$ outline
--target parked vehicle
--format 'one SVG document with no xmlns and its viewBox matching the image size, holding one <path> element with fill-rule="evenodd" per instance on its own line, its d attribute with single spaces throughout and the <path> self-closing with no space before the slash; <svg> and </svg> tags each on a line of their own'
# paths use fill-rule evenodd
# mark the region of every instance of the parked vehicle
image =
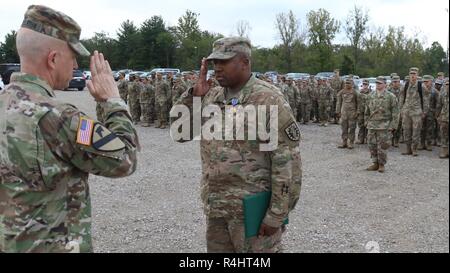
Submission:
<svg viewBox="0 0 450 273">
<path fill-rule="evenodd" d="M 92 76 L 90 71 L 83 71 L 83 75 L 84 75 L 86 80 L 90 80 Z"/>
<path fill-rule="evenodd" d="M 286 78 L 291 78 L 295 81 L 309 78 L 310 76 L 310 74 L 306 73 L 288 73 L 287 75 L 286 73 Z"/>
<path fill-rule="evenodd" d="M 83 73 L 79 70 L 74 70 L 73 73 L 73 77 L 69 84 L 69 87 L 66 89 L 78 89 L 79 91 L 83 91 L 86 86 L 86 79 Z"/>
<path fill-rule="evenodd" d="M 20 64 L 10 63 L 6 63 L 4 64 L 0 64 L 0 75 L 4 84 L 4 85 L 8 85 L 10 82 L 10 77 L 12 73 L 21 71 L 20 70 Z"/>
<path fill-rule="evenodd" d="M 334 75 L 334 73 L 332 72 L 322 72 L 318 73 L 315 77 L 318 79 L 319 78 L 329 79 L 333 77 Z"/>
<path fill-rule="evenodd" d="M 2 80 L 2 78 L 0 75 L 0 90 L 3 90 L 4 88 L 4 84 Z"/>
</svg>

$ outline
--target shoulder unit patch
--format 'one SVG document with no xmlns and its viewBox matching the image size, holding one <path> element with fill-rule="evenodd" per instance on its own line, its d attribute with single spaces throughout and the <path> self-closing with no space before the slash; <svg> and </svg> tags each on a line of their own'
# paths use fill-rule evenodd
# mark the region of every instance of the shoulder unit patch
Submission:
<svg viewBox="0 0 450 273">
<path fill-rule="evenodd" d="M 94 127 L 92 138 L 92 145 L 96 150 L 104 152 L 112 152 L 121 150 L 125 148 L 126 147 L 122 140 L 120 140 L 117 136 L 104 126 L 100 123 L 96 123 Z"/>
<path fill-rule="evenodd" d="M 300 141 L 300 136 L 301 136 L 300 132 L 300 128 L 299 128 L 297 123 L 295 122 L 292 123 L 292 124 L 288 126 L 285 130 L 285 132 L 288 138 L 292 141 Z"/>
</svg>

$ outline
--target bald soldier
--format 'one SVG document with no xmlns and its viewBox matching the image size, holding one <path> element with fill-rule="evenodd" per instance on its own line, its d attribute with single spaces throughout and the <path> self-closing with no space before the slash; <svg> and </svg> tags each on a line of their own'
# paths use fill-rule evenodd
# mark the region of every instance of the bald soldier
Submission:
<svg viewBox="0 0 450 273">
<path fill-rule="evenodd" d="M 62 13 L 43 6 L 29 6 L 22 25 L 17 34 L 17 49 L 21 63 L 21 73 L 13 73 L 10 85 L 0 93 L 0 197 L 0 252 L 92 252 L 91 225 L 91 204 L 88 181 L 89 173 L 101 176 L 116 178 L 130 175 L 135 171 L 138 139 L 125 104 L 120 97 L 108 62 L 96 51 L 91 58 L 92 81 L 88 82 L 88 87 L 91 94 L 103 106 L 106 122 L 102 125 L 78 110 L 75 106 L 59 102 L 56 98 L 54 89 L 63 90 L 67 87 L 72 77 L 72 70 L 78 68 L 76 56 L 89 56 L 89 53 L 79 41 L 81 29 L 73 19 Z"/>
<path fill-rule="evenodd" d="M 235 119 L 235 110 L 253 106 L 266 109 L 270 106 L 278 109 L 278 115 L 272 116 L 271 111 L 266 111 L 266 117 L 270 116 L 279 122 L 274 132 L 278 139 L 271 139 L 276 143 L 264 152 L 260 145 L 267 142 L 258 137 L 254 140 L 248 139 L 248 130 L 244 128 L 245 140 L 221 140 L 228 132 L 224 125 L 220 130 L 219 139 L 201 141 L 202 175 L 202 195 L 207 221 L 207 252 L 238 252 L 242 253 L 261 252 L 280 252 L 282 236 L 286 228 L 285 221 L 299 199 L 302 175 L 299 141 L 300 141 L 300 131 L 290 107 L 279 90 L 274 86 L 258 79 L 251 74 L 251 45 L 249 40 L 241 37 L 222 38 L 215 42 L 213 52 L 208 58 L 203 60 L 200 79 L 195 86 L 183 94 L 178 103 L 183 107 L 188 106 L 192 114 L 194 99 L 202 99 L 201 107 L 215 108 L 217 112 Z M 270 203 L 262 221 L 258 236 L 246 238 L 245 233 L 243 202 L 244 197 L 250 196 L 267 191 L 271 196 Z M 216 78 L 221 86 L 210 90 L 206 81 L 207 67 L 207 60 L 213 61 Z M 260 121 L 265 128 L 267 123 Z"/>
</svg>

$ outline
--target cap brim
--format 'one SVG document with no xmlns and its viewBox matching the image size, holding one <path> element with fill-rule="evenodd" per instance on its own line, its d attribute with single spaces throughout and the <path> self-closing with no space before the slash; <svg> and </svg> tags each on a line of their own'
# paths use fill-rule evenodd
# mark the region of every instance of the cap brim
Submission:
<svg viewBox="0 0 450 273">
<path fill-rule="evenodd" d="M 231 59 L 237 55 L 238 54 L 233 52 L 223 53 L 214 52 L 207 58 L 208 62 L 210 60 L 227 60 Z"/>
<path fill-rule="evenodd" d="M 69 43 L 70 47 L 74 50 L 77 55 L 82 56 L 89 56 L 91 55 L 89 51 L 79 42 L 75 43 Z"/>
</svg>

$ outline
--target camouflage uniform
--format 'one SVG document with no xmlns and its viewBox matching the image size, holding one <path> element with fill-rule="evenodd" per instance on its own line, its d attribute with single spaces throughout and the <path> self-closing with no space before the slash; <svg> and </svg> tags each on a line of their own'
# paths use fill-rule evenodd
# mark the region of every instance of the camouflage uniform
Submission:
<svg viewBox="0 0 450 273">
<path fill-rule="evenodd" d="M 139 102 L 141 91 L 143 87 L 142 83 L 136 80 L 134 80 L 128 84 L 128 97 L 129 101 L 128 101 L 132 118 L 134 124 L 138 124 L 140 122 L 141 116 L 141 111 L 140 100 Z"/>
<path fill-rule="evenodd" d="M 118 87 L 120 96 L 125 102 L 126 103 L 128 103 L 128 82 L 124 79 L 120 79 L 118 83 Z"/>
<path fill-rule="evenodd" d="M 207 242 L 208 252 L 281 252 L 281 236 L 284 230 L 283 223 L 297 202 L 299 197 L 302 175 L 300 151 L 299 145 L 300 137 L 300 131 L 288 104 L 276 87 L 252 76 L 238 94 L 238 98 L 228 96 L 227 88 L 218 87 L 209 91 L 202 100 L 202 106 L 217 105 L 222 111 L 222 115 L 226 115 L 225 106 L 233 105 L 231 101 L 237 99 L 240 106 L 255 105 L 278 106 L 278 147 L 268 153 L 260 151 L 261 140 L 228 141 L 216 140 L 201 140 L 202 176 L 202 184 L 201 194 L 207 220 Z M 243 212 L 243 197 L 266 191 L 272 191 L 272 197 L 266 214 L 263 223 L 274 228 L 282 227 L 277 233 L 270 237 L 258 238 L 245 238 Z M 243 38 L 224 38 L 214 44 L 232 45 L 233 41 L 238 46 L 228 47 L 237 50 L 243 46 L 241 41 L 249 41 Z M 191 90 L 183 94 L 178 103 L 188 106 L 192 110 L 193 98 Z M 225 51 L 222 46 L 215 46 L 212 58 L 220 51 Z M 223 126 L 223 135 L 226 126 Z"/>
<path fill-rule="evenodd" d="M 172 94 L 173 106 L 178 101 L 180 97 L 184 92 L 190 88 L 190 87 L 187 82 L 182 79 L 179 79 L 175 84 L 172 90 Z"/>
<path fill-rule="evenodd" d="M 300 115 L 303 120 L 303 123 L 306 124 L 310 121 L 310 115 L 312 103 L 311 92 L 310 88 L 306 84 L 302 84 L 300 87 L 299 91 L 300 103 Z"/>
<path fill-rule="evenodd" d="M 320 123 L 319 111 L 318 100 L 318 87 L 317 83 L 314 79 L 310 79 L 309 82 L 309 86 L 311 93 L 312 103 L 311 114 L 311 118 L 314 118 L 315 121 L 313 122 L 318 123 Z"/>
<path fill-rule="evenodd" d="M 358 125 L 359 129 L 358 136 L 358 144 L 365 144 L 366 142 L 368 130 L 365 126 L 364 113 L 365 111 L 367 98 L 370 94 L 370 92 L 368 88 L 364 88 L 360 90 L 360 105 L 358 113 L 359 113 L 358 118 Z"/>
<path fill-rule="evenodd" d="M 368 141 L 371 157 L 374 164 L 381 165 L 385 165 L 387 161 L 387 150 L 389 149 L 391 136 L 389 129 L 396 129 L 398 125 L 399 110 L 396 96 L 386 90 L 381 93 L 374 91 L 369 95 L 367 96 L 365 112 L 365 122 L 368 129 Z"/>
<path fill-rule="evenodd" d="M 297 117 L 297 110 L 299 91 L 293 82 L 286 84 L 285 91 L 285 99 L 287 95 L 287 101 L 288 101 L 294 115 L 294 117 Z"/>
<path fill-rule="evenodd" d="M 393 132 L 392 146 L 397 147 L 399 142 L 401 143 L 405 142 L 403 140 L 402 118 L 400 113 L 399 118 L 399 120 L 398 127 L 394 133 Z M 389 89 L 388 87 L 388 92 L 390 92 L 396 96 L 398 104 L 400 101 L 400 96 L 401 90 L 405 87 L 400 86 L 399 88 L 395 88 L 391 82 Z M 400 77 L 394 75 L 393 80 L 396 80 L 400 81 Z"/>
<path fill-rule="evenodd" d="M 449 140 L 449 87 L 447 79 L 445 89 L 440 92 L 439 100 L 436 111 L 436 115 L 440 126 L 441 140 L 441 147 L 440 158 L 448 158 L 449 156 L 448 144 Z"/>
<path fill-rule="evenodd" d="M 170 88 L 167 82 L 161 79 L 162 80 L 157 80 L 155 84 L 155 100 L 158 122 L 159 120 L 159 126 L 157 126 L 157 128 L 161 128 L 161 126 L 164 130 L 168 115 L 168 111 L 169 111 L 167 102 L 170 96 Z"/>
<path fill-rule="evenodd" d="M 417 81 L 418 82 L 414 83 L 409 82 L 409 86 L 407 91 L 405 87 L 400 94 L 400 108 L 401 108 L 403 132 L 407 149 L 404 154 L 410 154 L 417 155 L 416 151 L 420 142 L 420 135 L 422 127 L 422 116 L 426 109 L 422 109 L 421 101 L 420 96 L 418 91 L 418 87 L 421 82 Z"/>
<path fill-rule="evenodd" d="M 335 124 L 339 123 L 338 122 L 338 120 L 335 114 L 336 114 L 334 110 L 336 109 L 337 103 L 337 95 L 339 91 L 343 89 L 344 86 L 342 81 L 339 76 L 335 76 L 330 80 L 330 84 L 332 89 L 332 100 L 333 98 L 331 109 L 330 116 L 334 121 Z"/>
<path fill-rule="evenodd" d="M 358 92 L 353 89 L 348 90 L 343 88 L 338 94 L 337 99 L 336 114 L 339 114 L 340 118 L 340 122 L 342 131 L 342 139 L 343 143 L 342 148 L 348 147 L 348 148 L 352 149 L 355 137 L 356 125 L 359 114 L 361 110 L 360 98 Z"/>
<path fill-rule="evenodd" d="M 105 121 L 103 107 L 102 108 L 101 103 L 97 102 L 96 103 L 96 112 L 97 120 L 102 123 Z"/>
<path fill-rule="evenodd" d="M 429 90 L 424 83 L 423 88 L 423 96 L 425 115 L 426 115 L 423 121 L 423 126 L 422 126 L 420 143 L 418 149 L 421 150 L 425 149 L 432 152 L 432 144 L 434 128 L 434 123 L 436 107 L 437 102 L 436 93 L 435 89 L 432 86 Z M 430 79 L 428 80 L 433 80 L 433 78 L 427 77 L 428 75 L 424 76 L 424 80 Z"/>
<path fill-rule="evenodd" d="M 329 118 L 328 114 L 329 112 L 329 108 L 331 107 L 332 99 L 331 90 L 327 85 L 323 84 L 319 84 L 316 97 L 318 106 L 318 115 L 320 122 L 321 125 L 326 126 Z"/>
<path fill-rule="evenodd" d="M 151 123 L 153 123 L 155 99 L 155 94 L 154 87 L 149 83 L 145 83 L 147 84 L 144 84 L 140 94 L 140 101 L 143 120 L 143 122 L 142 126 L 145 127 L 149 127 Z"/>
</svg>

